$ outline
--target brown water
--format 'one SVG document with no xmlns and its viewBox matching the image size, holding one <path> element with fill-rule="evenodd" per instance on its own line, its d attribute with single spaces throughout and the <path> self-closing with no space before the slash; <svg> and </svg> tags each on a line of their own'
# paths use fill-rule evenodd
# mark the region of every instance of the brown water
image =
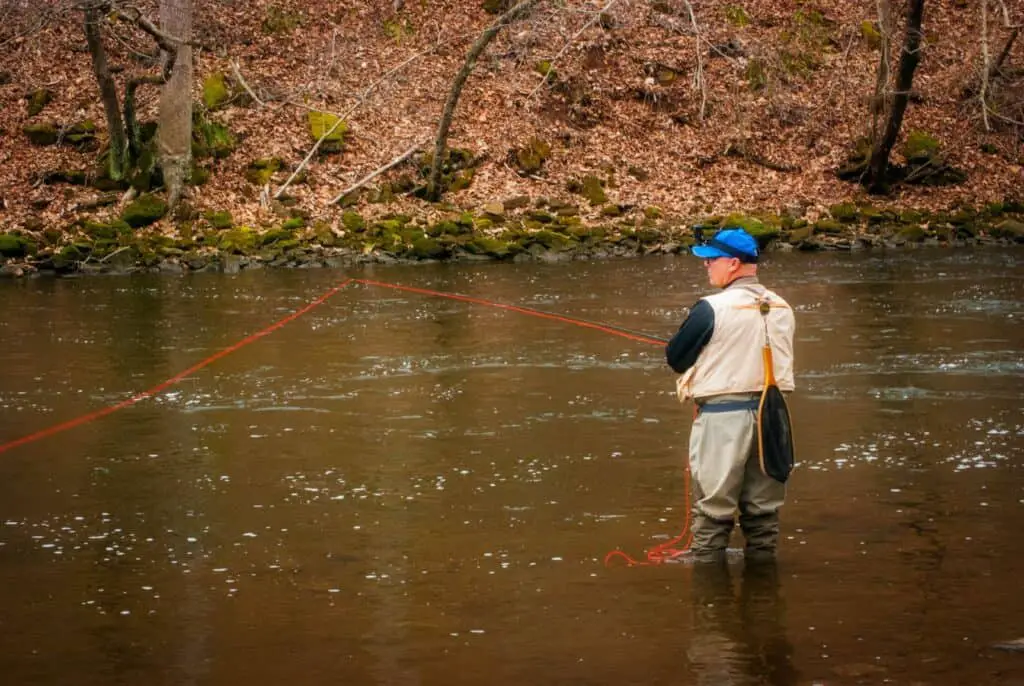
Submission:
<svg viewBox="0 0 1024 686">
<path fill-rule="evenodd" d="M 859 684 L 1023 684 L 1024 655 L 993 651 L 992 643 L 1024 636 L 1024 553 L 1019 542 L 1024 521 L 1024 279 L 1020 252 L 934 252 L 888 255 L 773 256 L 762 275 L 797 307 L 798 395 L 793 399 L 800 465 L 791 483 L 778 573 L 751 574 L 735 554 L 728 578 L 685 564 L 605 568 L 602 557 L 616 547 L 636 555 L 682 528 L 685 496 L 682 470 L 690 414 L 676 402 L 660 348 L 565 324 L 454 301 L 352 285 L 300 319 L 214 363 L 153 399 L 0 455 L 0 672 L 10 684 Z M 46 279 L 1 283 L 0 443 L 129 398 L 288 314 L 350 275 L 536 307 L 667 336 L 704 288 L 702 266 L 680 258 L 556 265 L 435 266 L 249 273 L 235 276 Z"/>
</svg>

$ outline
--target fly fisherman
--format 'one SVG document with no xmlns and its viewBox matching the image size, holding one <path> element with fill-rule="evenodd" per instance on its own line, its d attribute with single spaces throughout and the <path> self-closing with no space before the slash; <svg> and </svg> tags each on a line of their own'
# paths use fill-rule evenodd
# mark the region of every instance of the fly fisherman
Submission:
<svg viewBox="0 0 1024 686">
<path fill-rule="evenodd" d="M 779 530 L 778 511 L 784 502 L 785 485 L 763 473 L 759 457 L 758 405 L 766 384 L 765 365 L 762 352 L 768 339 L 778 388 L 785 392 L 793 391 L 793 357 L 794 315 L 786 301 L 760 284 L 757 277 L 758 242 L 742 228 L 725 228 L 705 242 L 700 235 L 692 253 L 704 261 L 710 285 L 721 290 L 697 301 L 666 348 L 667 363 L 682 376 L 676 381 L 680 400 L 693 399 L 697 407 L 689 442 L 689 462 L 695 498 L 692 549 L 696 561 L 723 562 L 737 510 L 746 543 L 746 560 L 774 560 Z"/>
</svg>

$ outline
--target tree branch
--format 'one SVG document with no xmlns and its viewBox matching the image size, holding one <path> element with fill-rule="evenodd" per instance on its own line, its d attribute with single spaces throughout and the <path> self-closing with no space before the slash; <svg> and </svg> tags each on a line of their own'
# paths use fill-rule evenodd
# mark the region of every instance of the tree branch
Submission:
<svg viewBox="0 0 1024 686">
<path fill-rule="evenodd" d="M 362 187 L 367 183 L 381 174 L 400 164 L 409 158 L 422 147 L 423 141 L 415 143 L 403 153 L 390 162 L 374 171 L 340 193 L 331 200 L 329 204 L 333 204 L 342 200 L 345 196 Z"/>
</svg>

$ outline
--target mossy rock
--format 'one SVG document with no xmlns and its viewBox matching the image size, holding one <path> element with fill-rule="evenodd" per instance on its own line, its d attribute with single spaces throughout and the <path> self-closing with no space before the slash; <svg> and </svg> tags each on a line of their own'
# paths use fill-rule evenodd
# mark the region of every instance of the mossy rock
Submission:
<svg viewBox="0 0 1024 686">
<path fill-rule="evenodd" d="M 919 165 L 927 162 L 935 158 L 940 151 L 941 146 L 937 139 L 922 131 L 918 130 L 913 130 L 908 133 L 906 142 L 903 147 L 903 155 L 911 165 Z"/>
<path fill-rule="evenodd" d="M 491 14 L 500 14 L 508 10 L 511 6 L 510 0 L 483 0 L 481 7 L 488 13 Z"/>
<path fill-rule="evenodd" d="M 868 47 L 874 50 L 880 48 L 882 38 L 876 23 L 866 19 L 861 22 L 860 29 L 861 35 Z"/>
<path fill-rule="evenodd" d="M 331 227 L 327 222 L 319 221 L 313 225 L 313 235 L 317 243 L 324 247 L 332 247 L 337 243 L 337 239 Z"/>
<path fill-rule="evenodd" d="M 131 227 L 136 228 L 152 224 L 164 217 L 168 210 L 167 202 L 152 194 L 144 193 L 137 198 L 126 207 L 120 218 Z"/>
<path fill-rule="evenodd" d="M 814 235 L 815 229 L 814 227 L 809 225 L 798 228 L 792 229 L 789 233 L 785 235 L 785 240 L 793 244 L 798 244 L 809 239 Z"/>
<path fill-rule="evenodd" d="M 551 154 L 551 146 L 544 140 L 534 137 L 529 140 L 523 147 L 515 148 L 511 151 L 512 161 L 519 174 L 528 176 L 539 174 L 543 168 L 544 164 Z"/>
<path fill-rule="evenodd" d="M 208 110 L 215 110 L 225 105 L 231 98 L 232 94 L 226 78 L 224 74 L 219 71 L 208 76 L 203 82 L 203 101 Z"/>
<path fill-rule="evenodd" d="M 457 223 L 451 220 L 442 220 L 429 226 L 426 232 L 427 235 L 435 237 L 448 235 L 449 236 L 463 235 L 472 233 L 472 225 L 468 226 Z"/>
<path fill-rule="evenodd" d="M 311 111 L 307 114 L 310 135 L 314 141 L 322 140 L 319 150 L 325 153 L 341 153 L 344 147 L 344 137 L 348 130 L 348 124 L 335 115 L 327 112 Z"/>
<path fill-rule="evenodd" d="M 107 223 L 85 220 L 82 224 L 82 231 L 91 238 L 95 240 L 116 240 L 123 236 L 131 235 L 132 231 L 132 227 L 124 220 L 117 220 Z"/>
<path fill-rule="evenodd" d="M 274 173 L 281 169 L 283 165 L 283 161 L 275 157 L 267 157 L 254 160 L 250 162 L 244 174 L 247 181 L 258 186 L 263 186 L 269 183 Z"/>
<path fill-rule="evenodd" d="M 435 238 L 424 236 L 413 241 L 408 253 L 412 257 L 419 259 L 440 259 L 444 257 L 448 254 L 448 250 Z"/>
<path fill-rule="evenodd" d="M 534 243 L 542 245 L 545 249 L 560 251 L 570 249 L 577 242 L 572 238 L 566 234 L 544 229 L 530 236 L 530 243 Z"/>
<path fill-rule="evenodd" d="M 396 233 L 401 231 L 405 223 L 397 219 L 383 219 L 374 223 L 373 228 L 374 233 L 380 235 L 390 233 Z"/>
<path fill-rule="evenodd" d="M 816 222 L 815 223 L 812 228 L 815 233 L 822 233 L 832 235 L 838 235 L 845 232 L 845 228 L 841 223 L 834 219 L 823 219 Z"/>
<path fill-rule="evenodd" d="M 43 147 L 54 145 L 57 143 L 59 136 L 58 126 L 50 121 L 45 123 L 31 124 L 23 127 L 22 131 L 32 145 Z"/>
<path fill-rule="evenodd" d="M 193 160 L 190 170 L 187 181 L 188 184 L 192 186 L 201 186 L 206 184 L 209 180 L 212 174 L 212 172 L 207 168 L 197 164 Z"/>
<path fill-rule="evenodd" d="M 281 229 L 288 231 L 295 231 L 306 227 L 306 223 L 305 218 L 298 216 L 287 218 L 282 224 Z"/>
<path fill-rule="evenodd" d="M 923 242 L 927 236 L 927 231 L 921 226 L 909 226 L 900 229 L 896 235 L 896 239 L 908 242 Z"/>
<path fill-rule="evenodd" d="M 27 105 L 27 113 L 30 118 L 40 113 L 54 98 L 54 92 L 46 88 L 39 88 L 26 95 Z"/>
<path fill-rule="evenodd" d="M 763 221 L 755 217 L 741 213 L 732 213 L 721 219 L 721 228 L 741 228 L 755 236 L 764 232 L 766 227 Z"/>
<path fill-rule="evenodd" d="M 552 223 L 556 218 L 549 213 L 542 210 L 531 210 L 526 213 L 526 217 L 532 220 L 543 224 Z"/>
<path fill-rule="evenodd" d="M 604 190 L 602 181 L 596 176 L 592 175 L 588 175 L 583 178 L 580 194 L 588 200 L 592 206 L 602 205 L 609 200 Z"/>
<path fill-rule="evenodd" d="M 237 147 L 237 141 L 227 126 L 211 120 L 205 116 L 201 110 L 197 109 L 193 114 L 192 156 L 196 159 L 203 159 L 209 157 L 220 159 L 228 157 Z"/>
<path fill-rule="evenodd" d="M 1024 242 L 1024 222 L 1018 221 L 1014 219 L 1007 219 L 994 226 L 990 231 L 990 235 L 997 238 L 1005 238 L 1014 240 L 1016 242 Z"/>
<path fill-rule="evenodd" d="M 475 168 L 470 168 L 457 171 L 452 176 L 447 188 L 452 192 L 457 192 L 469 188 L 472 184 L 476 170 Z"/>
<path fill-rule="evenodd" d="M 516 254 L 521 251 L 521 247 L 511 242 L 485 236 L 476 236 L 462 244 L 463 249 L 472 254 L 488 256 L 500 260 L 508 258 Z"/>
<path fill-rule="evenodd" d="M 233 227 L 233 218 L 231 212 L 226 210 L 221 211 L 209 211 L 204 213 L 203 216 L 212 227 L 216 229 L 227 229 Z"/>
<path fill-rule="evenodd" d="M 917 225 L 923 223 L 925 219 L 925 215 L 919 211 L 911 209 L 905 209 L 900 211 L 898 218 L 900 223 Z"/>
<path fill-rule="evenodd" d="M 518 195 L 503 201 L 503 205 L 506 210 L 522 209 L 530 206 L 531 200 L 528 195 Z"/>
<path fill-rule="evenodd" d="M 251 251 L 256 247 L 258 236 L 251 228 L 244 226 L 239 226 L 222 232 L 217 242 L 217 246 L 221 251 L 229 253 L 244 254 Z"/>
<path fill-rule="evenodd" d="M 477 218 L 475 222 L 475 229 L 478 231 L 485 232 L 493 228 L 497 224 L 503 223 L 488 217 Z"/>
<path fill-rule="evenodd" d="M 282 227 L 269 230 L 260 234 L 257 241 L 260 247 L 264 247 L 273 244 L 277 244 L 295 239 L 295 231 Z"/>
<path fill-rule="evenodd" d="M 53 257 L 52 261 L 55 268 L 59 271 L 63 271 L 73 267 L 75 263 L 80 262 L 86 258 L 91 250 L 91 248 L 83 250 L 82 246 L 74 244 L 65 246 L 58 251 Z"/>
<path fill-rule="evenodd" d="M 30 251 L 30 242 L 21 236 L 14 234 L 0 234 L 0 256 L 8 258 L 17 258 L 26 256 Z"/>
<path fill-rule="evenodd" d="M 347 232 L 361 232 L 366 230 L 366 223 L 362 216 L 357 211 L 348 210 L 343 212 L 342 217 L 342 223 Z"/>
<path fill-rule="evenodd" d="M 617 217 L 623 215 L 623 210 L 621 206 L 614 203 L 604 205 L 601 209 L 601 215 L 608 217 Z"/>
<path fill-rule="evenodd" d="M 661 208 L 657 206 L 646 206 L 643 211 L 645 218 L 651 220 L 658 220 L 663 216 L 663 212 Z"/>
<path fill-rule="evenodd" d="M 854 203 L 842 203 L 831 206 L 829 209 L 831 216 L 838 221 L 845 223 L 854 223 L 859 219 L 860 213 L 859 209 Z"/>
</svg>

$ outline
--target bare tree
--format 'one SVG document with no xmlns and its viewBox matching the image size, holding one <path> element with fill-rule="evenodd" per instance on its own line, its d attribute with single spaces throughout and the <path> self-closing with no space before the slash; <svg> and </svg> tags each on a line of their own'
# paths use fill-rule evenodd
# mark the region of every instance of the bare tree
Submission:
<svg viewBox="0 0 1024 686">
<path fill-rule="evenodd" d="M 871 193 L 884 193 L 888 191 L 887 176 L 890 155 L 899 134 L 911 90 L 914 73 L 920 60 L 921 28 L 923 13 L 924 0 L 908 0 L 907 25 L 893 92 L 888 98 L 887 117 L 885 128 L 881 136 L 872 140 L 872 151 L 865 176 L 862 181 Z"/>
<path fill-rule="evenodd" d="M 478 59 L 488 45 L 503 28 L 527 13 L 537 0 L 523 0 L 503 14 L 480 35 L 468 51 L 465 61 L 453 80 L 451 88 L 443 109 L 434 144 L 432 165 L 428 179 L 426 198 L 437 201 L 441 193 L 439 182 L 447 140 L 454 112 L 463 88 Z"/>
<path fill-rule="evenodd" d="M 120 103 L 116 84 L 111 74 L 107 60 L 106 51 L 102 40 L 101 25 L 103 18 L 101 3 L 88 3 L 83 6 L 84 22 L 84 29 L 95 75 L 98 84 L 106 118 L 109 138 L 108 173 L 112 179 L 119 180 L 124 177 L 127 166 L 127 142 L 124 122 L 121 115 Z"/>
<path fill-rule="evenodd" d="M 182 195 L 185 182 L 189 174 L 191 162 L 192 115 L 192 99 L 191 95 L 193 78 L 192 51 L 187 42 L 177 44 L 177 55 L 170 78 L 161 91 L 158 132 L 160 163 L 168 196 L 168 204 L 172 209 L 176 206 Z M 161 0 L 160 11 L 161 28 L 164 32 L 184 41 L 191 39 L 192 9 L 190 0 Z M 174 59 L 172 55 L 164 52 L 164 60 Z"/>
</svg>

